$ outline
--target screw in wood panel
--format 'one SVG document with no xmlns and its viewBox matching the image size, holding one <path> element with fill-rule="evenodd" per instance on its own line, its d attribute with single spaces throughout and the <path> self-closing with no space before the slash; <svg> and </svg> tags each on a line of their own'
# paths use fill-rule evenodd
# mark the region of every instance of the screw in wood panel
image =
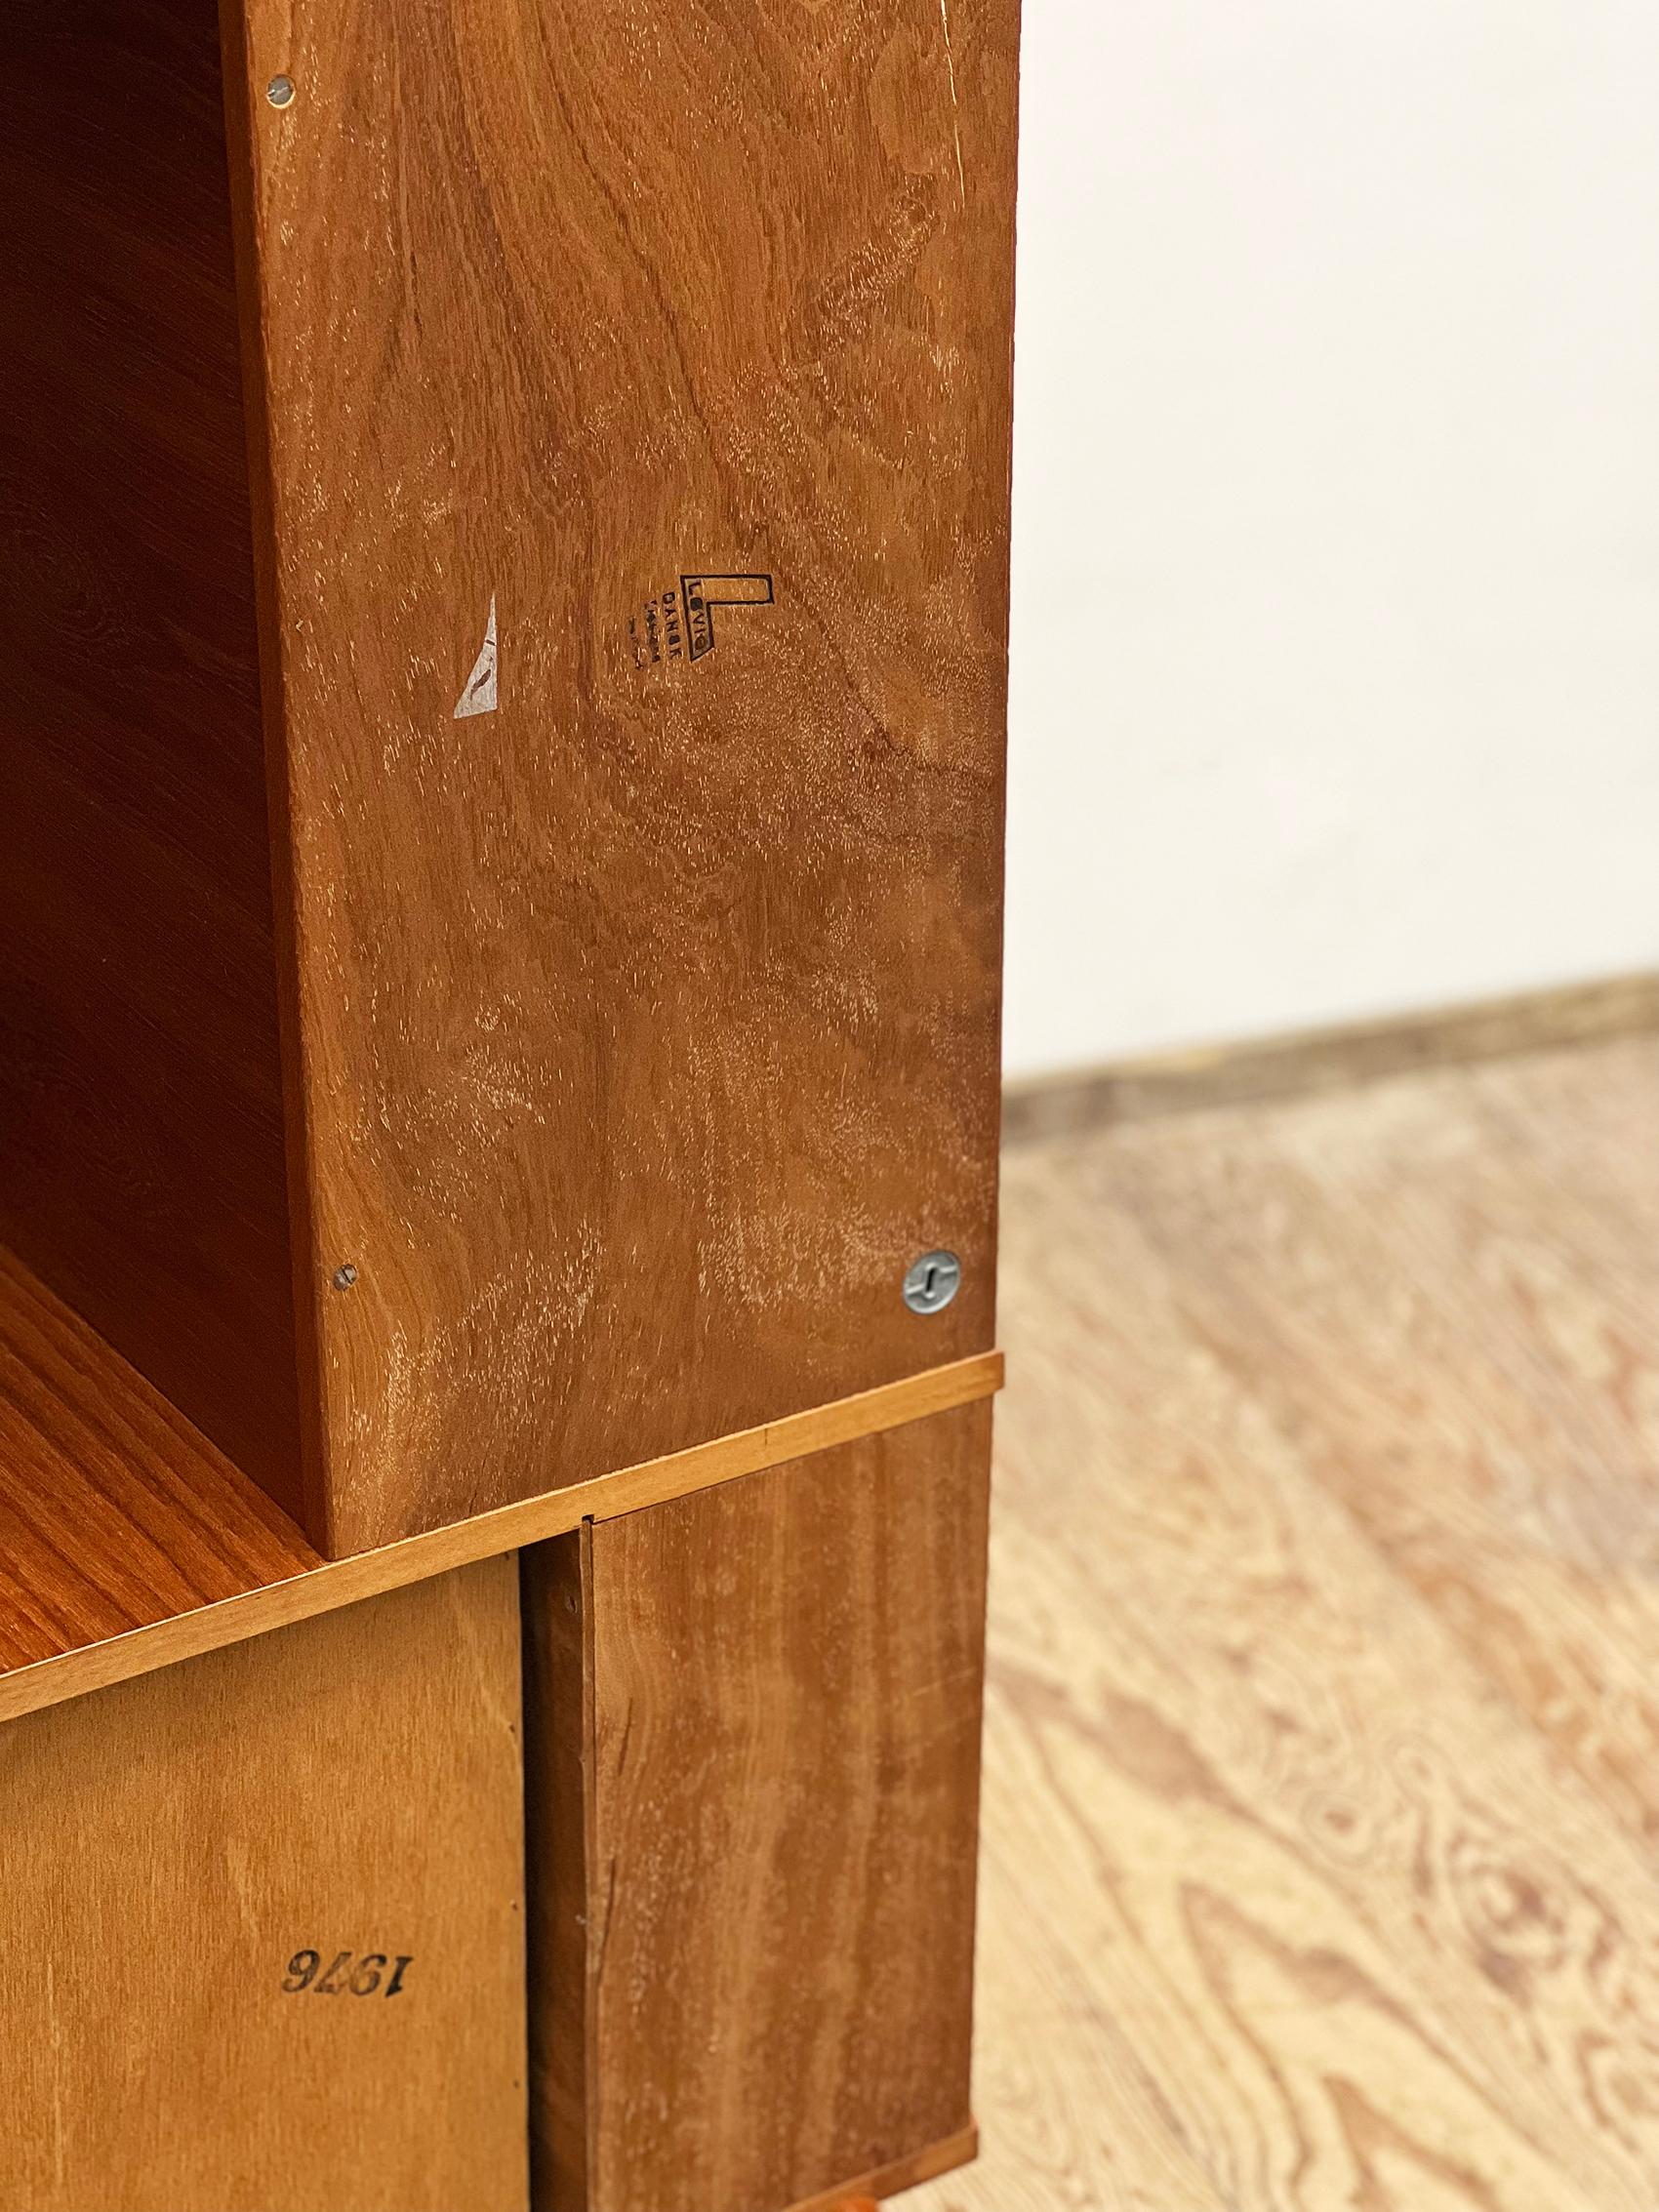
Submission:
<svg viewBox="0 0 1659 2212">
<path fill-rule="evenodd" d="M 272 77 L 267 85 L 266 94 L 267 101 L 274 108 L 284 108 L 293 102 L 296 97 L 296 87 L 292 79 L 283 73 Z"/>
<path fill-rule="evenodd" d="M 339 1267 L 333 1276 L 333 1286 L 338 1290 L 344 1291 L 353 1286 L 358 1279 L 358 1268 L 352 1264 L 348 1262 Z"/>
<path fill-rule="evenodd" d="M 958 1257 L 949 1250 L 938 1249 L 923 1254 L 911 1263 L 904 1278 L 903 1293 L 906 1305 L 914 1312 L 925 1316 L 941 1311 L 952 1302 L 959 1288 L 962 1270 Z"/>
</svg>

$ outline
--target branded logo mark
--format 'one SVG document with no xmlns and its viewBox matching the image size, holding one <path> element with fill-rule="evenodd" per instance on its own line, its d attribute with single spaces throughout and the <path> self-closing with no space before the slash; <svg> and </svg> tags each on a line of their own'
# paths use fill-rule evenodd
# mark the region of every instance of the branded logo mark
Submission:
<svg viewBox="0 0 1659 2212">
<path fill-rule="evenodd" d="M 704 660 L 716 646 L 715 610 L 775 605 L 774 580 L 768 573 L 682 573 L 677 585 L 657 595 L 628 624 L 635 665 L 642 668 L 668 662 Z"/>
<path fill-rule="evenodd" d="M 681 576 L 680 588 L 689 639 L 689 658 L 695 662 L 713 650 L 715 645 L 713 608 L 774 604 L 773 579 L 768 575 L 751 575 Z"/>
</svg>

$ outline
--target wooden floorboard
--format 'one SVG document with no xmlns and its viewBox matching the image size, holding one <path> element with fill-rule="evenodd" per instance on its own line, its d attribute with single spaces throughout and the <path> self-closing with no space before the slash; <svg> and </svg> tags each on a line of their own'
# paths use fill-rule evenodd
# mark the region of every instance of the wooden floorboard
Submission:
<svg viewBox="0 0 1659 2212">
<path fill-rule="evenodd" d="M 1021 1149 L 1007 1163 L 1002 1320 L 1013 1381 L 998 1417 L 977 2106 L 982 2162 L 904 2199 L 918 2212 L 1653 2212 L 1659 2190 L 1659 1039 L 1635 1037 L 1331 1093 L 1140 1123 Z"/>
</svg>

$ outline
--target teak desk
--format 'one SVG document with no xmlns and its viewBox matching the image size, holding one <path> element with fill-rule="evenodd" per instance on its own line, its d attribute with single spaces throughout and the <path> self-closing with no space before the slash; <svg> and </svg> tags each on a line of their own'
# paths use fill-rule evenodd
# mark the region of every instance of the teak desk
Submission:
<svg viewBox="0 0 1659 2212">
<path fill-rule="evenodd" d="M 901 2189 L 972 2154 L 968 2081 L 994 1272 L 1017 0 L 18 0 L 0 27 L 0 2209 L 26 2212 L 779 2212 Z"/>
</svg>

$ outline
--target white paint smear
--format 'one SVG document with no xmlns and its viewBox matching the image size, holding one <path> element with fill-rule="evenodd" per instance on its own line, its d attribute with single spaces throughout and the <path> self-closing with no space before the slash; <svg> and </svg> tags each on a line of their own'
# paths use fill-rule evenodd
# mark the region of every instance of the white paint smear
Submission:
<svg viewBox="0 0 1659 2212">
<path fill-rule="evenodd" d="M 499 704 L 499 657 L 496 596 L 492 595 L 484 642 L 465 686 L 454 711 L 454 718 L 459 719 L 495 711 Z"/>
</svg>

